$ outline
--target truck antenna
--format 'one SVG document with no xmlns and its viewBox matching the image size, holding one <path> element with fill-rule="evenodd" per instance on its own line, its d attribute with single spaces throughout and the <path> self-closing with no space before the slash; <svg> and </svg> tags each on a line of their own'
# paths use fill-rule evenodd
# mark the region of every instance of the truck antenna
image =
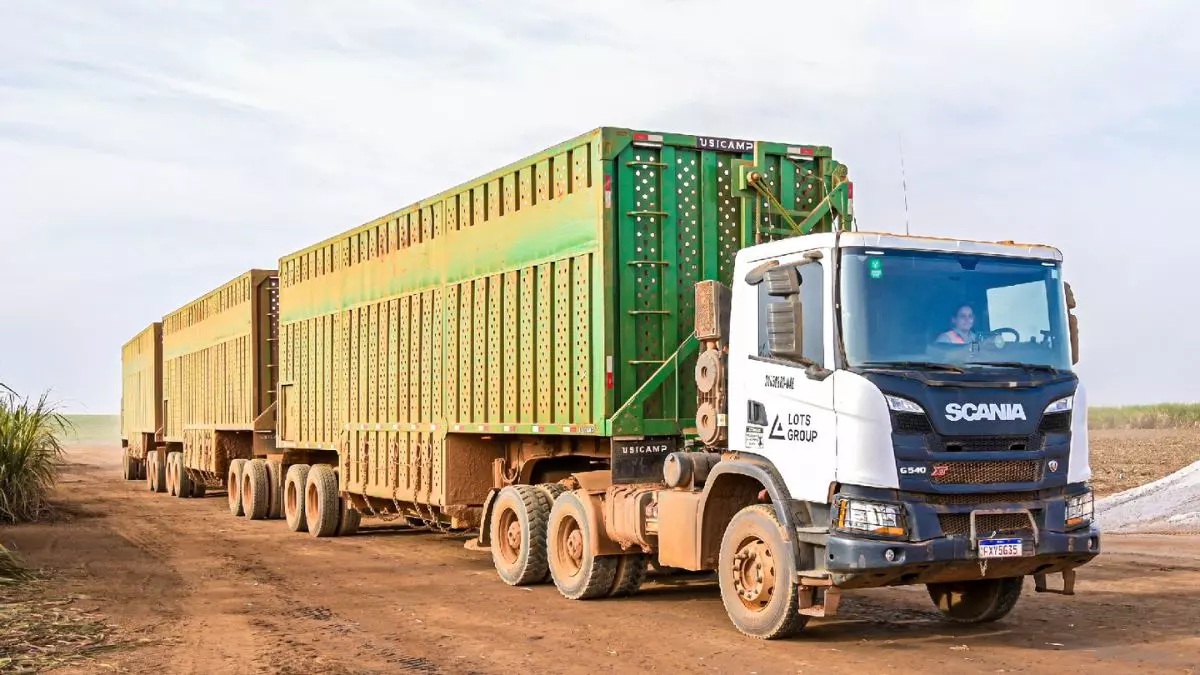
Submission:
<svg viewBox="0 0 1200 675">
<path fill-rule="evenodd" d="M 909 235 L 910 231 L 909 224 L 909 215 L 904 157 L 902 139 L 900 133 L 897 134 L 899 153 L 900 166 L 904 204 L 905 222 L 905 234 Z"/>
</svg>

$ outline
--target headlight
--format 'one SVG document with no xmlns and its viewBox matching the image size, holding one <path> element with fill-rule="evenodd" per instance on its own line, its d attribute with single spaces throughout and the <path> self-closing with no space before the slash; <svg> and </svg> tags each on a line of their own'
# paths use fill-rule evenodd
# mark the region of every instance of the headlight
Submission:
<svg viewBox="0 0 1200 675">
<path fill-rule="evenodd" d="M 838 500 L 837 529 L 859 531 L 877 535 L 897 537 L 906 535 L 905 521 L 903 508 L 898 504 L 874 502 L 843 498 Z"/>
<path fill-rule="evenodd" d="M 921 406 L 914 402 L 907 399 L 891 395 L 885 395 L 889 409 L 898 412 L 914 413 L 923 414 L 924 410 Z"/>
<path fill-rule="evenodd" d="M 1073 410 L 1073 396 L 1069 396 L 1057 400 L 1048 405 L 1044 411 L 1044 414 L 1046 414 L 1065 412 Z"/>
<path fill-rule="evenodd" d="M 1066 526 L 1070 528 L 1082 526 L 1088 524 L 1092 521 L 1094 510 L 1094 499 L 1092 491 L 1090 490 L 1082 494 L 1070 497 L 1066 501 Z"/>
</svg>

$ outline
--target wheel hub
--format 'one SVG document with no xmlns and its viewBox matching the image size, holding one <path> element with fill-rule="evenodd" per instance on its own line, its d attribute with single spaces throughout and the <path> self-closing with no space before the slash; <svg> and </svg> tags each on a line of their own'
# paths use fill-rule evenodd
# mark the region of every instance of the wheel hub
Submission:
<svg viewBox="0 0 1200 675">
<path fill-rule="evenodd" d="M 578 565 L 582 563 L 583 547 L 582 535 L 579 529 L 573 529 L 567 536 L 566 546 L 567 552 L 571 560 Z"/>
<path fill-rule="evenodd" d="M 769 547 L 760 539 L 754 538 L 742 544 L 737 551 L 732 562 L 732 573 L 734 588 L 742 602 L 750 609 L 761 609 L 769 605 L 776 582 L 775 560 Z"/>
<path fill-rule="evenodd" d="M 509 524 L 506 533 L 507 543 L 511 548 L 515 550 L 520 548 L 522 531 L 521 526 L 519 521 L 515 520 Z"/>
</svg>

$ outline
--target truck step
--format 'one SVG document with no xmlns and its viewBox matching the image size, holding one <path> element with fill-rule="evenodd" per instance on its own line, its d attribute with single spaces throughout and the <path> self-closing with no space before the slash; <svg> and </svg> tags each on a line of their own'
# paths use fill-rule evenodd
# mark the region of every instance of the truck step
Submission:
<svg viewBox="0 0 1200 675">
<path fill-rule="evenodd" d="M 1062 572 L 1063 582 L 1063 587 L 1060 589 L 1050 589 L 1047 585 L 1047 574 L 1033 574 L 1035 583 L 1035 591 L 1039 593 L 1049 593 L 1070 596 L 1074 595 L 1074 587 L 1076 578 L 1076 574 L 1075 570 L 1067 570 Z"/>
</svg>

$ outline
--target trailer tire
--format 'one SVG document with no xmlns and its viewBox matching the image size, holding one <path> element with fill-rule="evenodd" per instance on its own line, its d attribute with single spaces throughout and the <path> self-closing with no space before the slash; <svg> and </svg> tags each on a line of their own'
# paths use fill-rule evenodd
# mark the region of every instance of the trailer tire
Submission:
<svg viewBox="0 0 1200 675">
<path fill-rule="evenodd" d="M 357 534 L 361 521 L 361 516 L 360 512 L 354 509 L 351 502 L 348 498 L 341 498 L 339 501 L 339 512 L 337 532 L 337 536 L 349 536 Z"/>
<path fill-rule="evenodd" d="M 157 450 L 152 453 L 153 462 L 151 490 L 160 493 L 166 492 L 167 487 L 166 482 L 166 469 L 165 460 Z"/>
<path fill-rule="evenodd" d="M 264 459 L 255 459 L 247 462 L 243 468 L 243 476 L 241 486 L 241 498 L 244 514 L 248 520 L 261 520 L 266 518 L 269 508 L 269 490 L 267 472 Z"/>
<path fill-rule="evenodd" d="M 575 493 L 565 492 L 556 500 L 551 513 L 547 536 L 548 562 L 553 580 L 561 595 L 572 600 L 592 599 L 607 595 L 614 587 L 618 563 L 623 556 L 597 556 L 592 548 L 591 535 L 592 524 L 580 499 Z"/>
<path fill-rule="evenodd" d="M 723 535 L 719 557 L 718 578 L 722 601 L 733 624 L 745 635 L 761 639 L 777 639 L 796 634 L 806 626 L 808 617 L 799 613 L 799 585 L 796 572 L 797 562 L 791 552 L 792 548 L 776 515 L 773 504 L 755 504 L 744 508 L 733 517 Z"/>
<path fill-rule="evenodd" d="M 180 452 L 173 452 L 174 457 L 172 463 L 172 480 L 174 492 L 174 496 L 181 498 L 192 498 L 194 490 L 192 482 L 183 462 L 183 454 Z"/>
<path fill-rule="evenodd" d="M 168 452 L 166 456 L 165 483 L 167 496 L 175 497 L 177 494 L 176 477 L 175 452 Z"/>
<path fill-rule="evenodd" d="M 1021 594 L 1024 577 L 1011 577 L 995 579 L 981 579 L 958 582 L 934 583 L 926 585 L 931 599 L 944 616 L 957 623 L 972 624 L 993 622 L 1006 616 L 1015 606 Z"/>
<path fill-rule="evenodd" d="M 192 498 L 203 498 L 206 494 L 206 486 L 204 482 L 192 479 Z"/>
<path fill-rule="evenodd" d="M 305 514 L 309 533 L 315 537 L 331 537 L 337 535 L 340 508 L 339 501 L 337 476 L 329 465 L 319 464 L 312 466 L 307 478 L 305 494 Z"/>
<path fill-rule="evenodd" d="M 649 563 L 648 556 L 642 553 L 637 553 L 618 556 L 617 563 L 612 587 L 607 597 L 627 597 L 637 593 L 646 578 Z"/>
<path fill-rule="evenodd" d="M 247 463 L 247 459 L 239 458 L 231 461 L 229 465 L 226 482 L 227 500 L 230 513 L 236 517 L 240 517 L 244 515 L 244 508 L 241 497 L 242 490 L 239 488 L 242 484 L 244 472 L 244 468 Z"/>
<path fill-rule="evenodd" d="M 147 470 L 144 478 L 148 491 L 154 492 L 157 490 L 153 480 L 155 475 L 153 457 L 153 453 L 147 453 L 145 461 L 147 466 Z"/>
<path fill-rule="evenodd" d="M 132 480 L 135 475 L 131 456 L 128 449 L 123 450 L 122 476 L 124 480 Z"/>
<path fill-rule="evenodd" d="M 307 532 L 307 523 L 305 507 L 305 495 L 308 475 L 311 469 L 310 465 L 302 464 L 297 464 L 289 467 L 284 481 L 283 498 L 283 510 L 288 529 L 293 532 Z"/>
<path fill-rule="evenodd" d="M 282 464 L 279 460 L 269 459 L 265 461 L 267 476 L 269 500 L 267 519 L 279 519 L 283 513 L 282 503 L 283 499 L 284 475 Z"/>
<path fill-rule="evenodd" d="M 514 587 L 543 582 L 547 575 L 547 541 L 546 536 L 551 506 L 545 491 L 529 485 L 511 485 L 502 489 L 496 498 L 490 524 L 493 562 L 499 576 L 506 583 Z"/>
</svg>

